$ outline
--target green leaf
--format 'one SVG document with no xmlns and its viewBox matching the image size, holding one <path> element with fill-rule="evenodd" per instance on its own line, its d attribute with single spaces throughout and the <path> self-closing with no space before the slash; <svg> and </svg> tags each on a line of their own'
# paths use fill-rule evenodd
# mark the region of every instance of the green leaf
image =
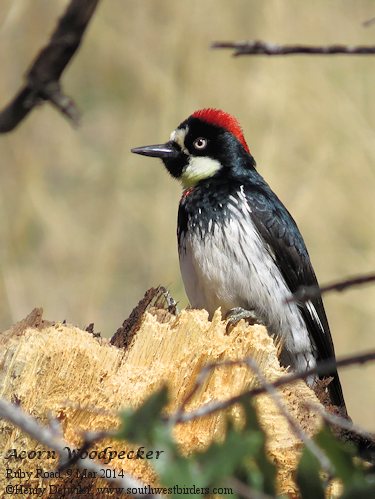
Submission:
<svg viewBox="0 0 375 499">
<path fill-rule="evenodd" d="M 160 483 L 164 486 L 169 488 L 168 494 L 175 497 L 183 495 L 189 497 L 190 491 L 195 498 L 206 496 L 211 488 L 224 485 L 230 477 L 235 476 L 254 489 L 271 495 L 275 495 L 275 481 L 276 471 L 275 467 L 269 460 L 266 452 L 264 431 L 260 427 L 254 407 L 248 402 L 243 404 L 245 424 L 242 428 L 235 428 L 231 420 L 227 420 L 227 430 L 225 439 L 221 442 L 214 442 L 203 452 L 197 452 L 188 457 L 181 455 L 179 448 L 173 438 L 170 425 L 161 419 L 162 412 L 167 402 L 167 390 L 165 387 L 151 395 L 137 410 L 126 410 L 121 412 L 121 426 L 115 437 L 163 451 L 159 459 L 153 461 L 152 465 L 159 476 Z M 185 491 L 181 492 L 183 486 Z"/>
<path fill-rule="evenodd" d="M 373 499 L 375 496 L 375 485 L 374 481 L 365 483 L 361 485 L 355 485 L 347 487 L 342 494 L 341 499 Z"/>
<path fill-rule="evenodd" d="M 153 445 L 159 450 L 163 448 L 163 453 L 159 459 L 152 462 L 153 466 L 160 476 L 162 484 L 168 486 L 174 483 L 194 483 L 194 476 L 196 479 L 196 472 L 194 469 L 194 464 L 191 459 L 182 455 L 176 443 L 173 439 L 169 426 L 165 425 L 160 425 L 155 428 Z"/>
<path fill-rule="evenodd" d="M 270 461 L 266 451 L 266 436 L 264 431 L 260 426 L 257 414 L 254 405 L 251 401 L 244 401 L 243 406 L 245 413 L 245 430 L 254 434 L 256 432 L 260 441 L 258 449 L 254 456 L 255 466 L 253 469 L 252 473 L 248 473 L 248 483 L 258 490 L 260 490 L 272 496 L 276 494 L 275 488 L 276 472 L 276 466 Z"/>
<path fill-rule="evenodd" d="M 343 492 L 341 498 L 344 499 L 370 498 L 375 497 L 375 477 L 373 473 L 368 471 L 361 461 L 355 458 L 356 452 L 354 445 L 349 442 L 343 442 L 336 438 L 328 428 L 323 428 L 314 439 L 325 453 L 329 460 L 333 468 L 333 477 L 341 480 L 343 485 Z M 304 491 L 302 488 L 306 481 L 309 468 L 310 468 L 310 473 L 314 465 L 314 473 L 316 473 L 318 464 L 312 465 L 307 462 L 302 485 L 299 483 L 303 498 L 305 499 Z M 302 468 L 301 462 L 299 467 Z"/>
<path fill-rule="evenodd" d="M 343 442 L 337 439 L 327 427 L 325 427 L 316 435 L 315 439 L 317 443 L 325 453 L 330 461 L 334 469 L 334 475 L 342 480 L 344 486 L 352 484 L 355 479 L 361 481 L 364 477 L 363 473 L 358 466 L 354 463 L 353 457 L 355 456 L 355 448 L 349 443 Z"/>
<path fill-rule="evenodd" d="M 155 431 L 156 427 L 162 424 L 161 419 L 161 413 L 168 401 L 168 391 L 166 386 L 163 386 L 162 388 L 149 396 L 140 407 L 135 410 L 131 409 L 124 410 L 120 412 L 121 421 L 121 425 L 115 438 L 122 439 L 132 442 L 142 442 L 149 445 L 153 445 Z"/>
<path fill-rule="evenodd" d="M 227 421 L 226 438 L 221 442 L 213 442 L 204 453 L 195 454 L 193 457 L 199 465 L 204 482 L 208 486 L 213 487 L 223 483 L 233 475 L 237 478 L 254 489 L 271 495 L 275 495 L 275 485 L 276 469 L 274 464 L 270 462 L 266 452 L 265 441 L 266 437 L 259 424 L 255 409 L 249 401 L 242 404 L 244 415 L 244 426 L 240 429 L 233 426 L 231 420 Z"/>
<path fill-rule="evenodd" d="M 296 481 L 303 499 L 325 499 L 325 494 L 321 479 L 319 474 L 320 470 L 320 464 L 316 457 L 311 453 L 309 449 L 305 447 L 302 454 L 297 470 Z"/>
<path fill-rule="evenodd" d="M 204 476 L 207 483 L 215 485 L 225 477 L 232 475 L 238 468 L 242 468 L 246 460 L 257 454 L 262 443 L 262 439 L 258 432 L 251 433 L 247 432 L 237 431 L 232 428 L 228 430 L 225 440 L 221 443 L 213 442 L 205 452 L 195 455 L 196 460 L 201 466 L 204 471 Z"/>
<path fill-rule="evenodd" d="M 214 442 L 203 452 L 196 452 L 190 458 L 180 456 L 176 446 L 170 444 L 163 460 L 158 463 L 154 463 L 155 468 L 158 472 L 163 485 L 171 487 L 175 484 L 183 484 L 186 488 L 195 486 L 206 490 L 206 495 L 213 487 L 224 486 L 230 477 L 236 476 L 245 484 L 256 490 L 274 495 L 276 470 L 274 465 L 269 461 L 265 448 L 265 435 L 258 422 L 255 410 L 249 403 L 248 407 L 244 407 L 245 417 L 245 424 L 243 428 L 235 428 L 230 420 L 227 421 L 227 429 L 225 439 L 221 442 Z"/>
<path fill-rule="evenodd" d="M 173 488 L 175 486 L 189 488 L 189 489 L 193 487 L 203 488 L 205 484 L 203 478 L 197 465 L 192 458 L 182 456 L 178 453 L 175 454 L 167 449 L 163 459 L 157 462 L 152 463 L 159 476 L 162 486 Z M 178 490 L 171 493 L 173 498 L 182 495 Z M 201 497 L 198 493 L 194 497 Z M 184 497 L 187 497 L 184 492 Z"/>
</svg>

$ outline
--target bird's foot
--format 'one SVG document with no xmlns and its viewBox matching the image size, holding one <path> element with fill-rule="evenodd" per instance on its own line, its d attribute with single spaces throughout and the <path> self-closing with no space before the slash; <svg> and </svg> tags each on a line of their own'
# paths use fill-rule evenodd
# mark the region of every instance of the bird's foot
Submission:
<svg viewBox="0 0 375 499">
<path fill-rule="evenodd" d="M 246 320 L 250 325 L 258 324 L 260 325 L 264 325 L 264 322 L 259 318 L 254 310 L 247 310 L 241 307 L 236 307 L 229 310 L 225 316 L 225 318 L 227 321 L 226 330 L 226 334 L 229 334 L 230 330 L 242 319 Z"/>
</svg>

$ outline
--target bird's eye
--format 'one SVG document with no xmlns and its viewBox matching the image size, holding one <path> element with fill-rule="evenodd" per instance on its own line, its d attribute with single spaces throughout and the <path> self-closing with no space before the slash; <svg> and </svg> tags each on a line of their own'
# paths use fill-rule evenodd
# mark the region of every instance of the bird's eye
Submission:
<svg viewBox="0 0 375 499">
<path fill-rule="evenodd" d="M 203 150 L 207 145 L 207 139 L 200 137 L 196 139 L 193 144 L 196 149 L 199 150 Z"/>
</svg>

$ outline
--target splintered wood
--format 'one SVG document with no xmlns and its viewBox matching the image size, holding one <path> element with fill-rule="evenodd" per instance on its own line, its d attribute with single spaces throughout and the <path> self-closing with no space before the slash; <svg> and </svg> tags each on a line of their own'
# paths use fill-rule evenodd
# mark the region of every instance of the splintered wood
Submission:
<svg viewBox="0 0 375 499">
<path fill-rule="evenodd" d="M 96 337 L 73 326 L 44 322 L 38 310 L 0 336 L 1 354 L 0 388 L 2 397 L 14 402 L 45 425 L 51 417 L 57 418 L 71 450 L 80 447 L 82 432 L 115 428 L 118 424 L 117 411 L 127 407 L 136 407 L 149 395 L 164 383 L 168 384 L 171 396 L 168 412 L 177 410 L 194 387 L 198 373 L 208 363 L 226 360 L 235 360 L 250 356 L 254 359 L 269 382 L 286 373 L 279 364 L 276 347 L 263 326 L 249 326 L 242 321 L 227 335 L 218 310 L 210 323 L 206 311 L 190 310 L 183 311 L 177 316 L 155 308 L 143 313 L 132 336 L 127 336 L 127 350 L 110 344 L 109 340 Z M 56 457 L 45 452 L 31 459 L 27 452 L 48 450 L 8 422 L 0 421 L 1 468 L 16 471 L 32 472 L 27 480 L 30 487 L 47 487 L 43 497 L 57 497 L 48 494 L 48 485 L 64 486 L 75 484 L 74 478 L 44 478 L 36 475 L 36 468 L 53 472 L 58 464 Z M 268 395 L 261 395 L 256 401 L 260 420 L 268 435 L 268 450 L 271 458 L 277 463 L 279 492 L 292 496 L 296 493 L 293 475 L 302 446 Z M 224 400 L 257 385 L 257 377 L 244 365 L 215 368 L 185 408 L 189 411 L 213 400 Z M 123 442 L 106 440 L 96 444 L 93 448 L 106 464 L 116 469 L 123 469 L 146 484 L 156 484 L 155 476 L 148 463 L 157 457 L 155 448 L 153 456 L 136 458 L 137 446 Z M 212 440 L 223 438 L 225 416 L 231 413 L 238 418 L 238 406 L 176 427 L 175 436 L 184 453 L 205 448 Z M 285 405 L 307 435 L 315 434 L 320 424 L 319 416 L 305 410 L 304 403 L 310 401 L 319 404 L 315 394 L 301 381 L 278 389 Z M 1 473 L 0 490 L 4 490 L 8 482 L 5 474 Z M 109 446 L 113 454 L 99 455 L 100 451 Z M 19 477 L 17 484 L 25 483 L 25 478 Z M 78 483 L 83 486 L 86 480 L 81 478 Z"/>
</svg>

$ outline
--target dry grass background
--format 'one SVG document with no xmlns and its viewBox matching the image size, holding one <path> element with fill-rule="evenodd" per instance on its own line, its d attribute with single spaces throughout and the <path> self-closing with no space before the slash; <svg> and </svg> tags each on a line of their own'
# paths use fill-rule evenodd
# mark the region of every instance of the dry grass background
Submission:
<svg viewBox="0 0 375 499">
<path fill-rule="evenodd" d="M 92 321 L 105 336 L 113 333 L 148 287 L 161 283 L 169 286 L 174 296 L 186 304 L 178 267 L 175 237 L 176 210 L 181 188 L 169 179 L 158 161 L 130 155 L 130 147 L 164 141 L 175 126 L 197 108 L 211 106 L 222 108 L 238 116 L 261 172 L 294 215 L 304 235 L 321 283 L 375 269 L 374 237 L 375 179 L 375 66 L 373 57 L 347 57 L 231 58 L 228 52 L 208 50 L 213 40 L 261 39 L 283 43 L 374 43 L 375 26 L 365 29 L 360 22 L 375 15 L 374 2 L 367 1 L 193 0 L 187 2 L 167 0 L 105 0 L 97 11 L 80 51 L 63 79 L 66 91 L 75 98 L 84 114 L 81 127 L 76 131 L 52 108 L 44 107 L 34 112 L 20 128 L 0 140 L 0 327 L 4 329 L 27 314 L 34 306 L 43 305 L 47 318 L 67 321 L 83 326 Z M 0 15 L 0 98 L 3 105 L 15 92 L 28 65 L 47 38 L 68 1 L 30 0 L 2 0 Z M 375 286 L 326 297 L 326 305 L 338 355 L 374 348 Z M 375 365 L 342 371 L 342 378 L 350 413 L 356 421 L 375 431 Z"/>
</svg>

